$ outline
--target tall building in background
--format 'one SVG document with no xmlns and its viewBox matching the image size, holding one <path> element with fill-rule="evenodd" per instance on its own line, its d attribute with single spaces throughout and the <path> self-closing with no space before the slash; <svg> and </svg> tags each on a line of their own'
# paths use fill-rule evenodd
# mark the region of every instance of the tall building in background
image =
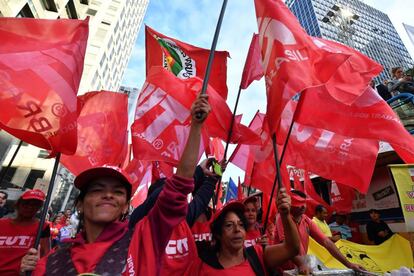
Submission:
<svg viewBox="0 0 414 276">
<path fill-rule="evenodd" d="M 0 16 L 9 17 L 24 17 L 48 19 L 84 19 L 89 16 L 89 35 L 82 78 L 78 93 L 83 94 L 89 91 L 98 90 L 118 91 L 125 71 L 149 2 L 149 0 L 15 0 L 11 1 L 0 1 Z M 44 183 L 49 183 L 54 160 L 46 159 L 48 152 L 24 143 L 4 180 L 0 185 L 1 189 L 8 188 L 12 199 L 20 193 L 21 188 L 44 187 Z M 70 194 L 73 177 L 67 170 L 61 167 L 58 173 L 57 180 L 58 201 L 67 202 L 72 198 L 66 193 Z M 2 171 L 8 163 L 16 149 L 19 141 L 10 142 L 10 136 L 1 131 L 0 140 L 0 151 Z"/>
<path fill-rule="evenodd" d="M 340 42 L 350 46 L 365 54 L 375 60 L 383 66 L 384 70 L 377 79 L 380 81 L 391 78 L 390 71 L 392 67 L 400 66 L 406 69 L 413 67 L 414 63 L 402 41 L 390 20 L 388 15 L 358 0 L 286 0 L 286 4 L 298 19 L 300 23 L 309 35 L 320 37 Z"/>
<path fill-rule="evenodd" d="M 140 90 L 137 88 L 121 86 L 119 91 L 128 95 L 128 126 L 130 127 L 134 120 L 134 116 L 137 102 Z"/>
</svg>

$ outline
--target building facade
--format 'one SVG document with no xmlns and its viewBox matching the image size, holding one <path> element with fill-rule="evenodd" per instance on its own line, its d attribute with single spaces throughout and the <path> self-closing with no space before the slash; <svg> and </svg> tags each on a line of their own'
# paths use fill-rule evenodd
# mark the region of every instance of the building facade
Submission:
<svg viewBox="0 0 414 276">
<path fill-rule="evenodd" d="M 89 16 L 89 35 L 84 64 L 84 69 L 78 93 L 80 95 L 90 91 L 106 90 L 111 91 L 118 91 L 125 71 L 149 2 L 149 0 L 15 0 L 11 1 L 0 1 L 0 16 L 7 17 L 26 17 L 48 19 L 56 19 L 65 18 L 82 20 Z M 0 189 L 8 188 L 12 198 L 16 189 L 16 198 L 22 188 L 42 187 L 42 183 L 48 183 L 53 167 L 54 159 L 46 159 L 48 153 L 43 150 L 23 143 L 11 167 L 0 184 Z M 10 142 L 11 137 L 2 130 L 0 137 L 1 161 L 3 172 L 17 147 L 19 140 Z M 73 181 L 73 176 L 62 166 L 58 173 L 55 191 L 62 191 L 64 195 L 69 191 Z M 63 196 L 61 200 L 66 201 L 70 199 Z"/>
<path fill-rule="evenodd" d="M 131 87 L 121 86 L 119 90 L 119 91 L 128 95 L 128 127 L 130 127 L 134 120 L 135 111 L 139 94 L 140 90 L 140 89 L 133 87 Z"/>
<path fill-rule="evenodd" d="M 379 63 L 384 67 L 384 71 L 378 76 L 378 81 L 391 78 L 390 72 L 391 68 L 400 66 L 406 69 L 413 67 L 414 62 L 390 20 L 388 15 L 358 0 L 286 0 L 286 4 L 295 15 L 307 33 L 313 36 L 320 37 L 340 42 L 350 46 L 365 54 Z"/>
</svg>

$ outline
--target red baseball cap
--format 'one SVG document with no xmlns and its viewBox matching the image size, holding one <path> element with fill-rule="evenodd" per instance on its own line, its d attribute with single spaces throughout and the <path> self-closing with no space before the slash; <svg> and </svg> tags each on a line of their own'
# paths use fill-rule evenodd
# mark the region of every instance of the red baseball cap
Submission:
<svg viewBox="0 0 414 276">
<path fill-rule="evenodd" d="M 81 173 L 75 178 L 74 183 L 75 187 L 81 190 L 93 180 L 99 177 L 113 177 L 119 180 L 123 183 L 126 184 L 127 188 L 131 189 L 132 185 L 130 180 L 128 176 L 123 170 L 115 166 L 105 165 L 101 167 L 97 167 L 86 170 Z"/>
<path fill-rule="evenodd" d="M 37 189 L 33 189 L 35 190 L 28 190 L 21 194 L 20 199 L 24 200 L 28 200 L 32 199 L 42 201 L 46 200 L 45 199 L 45 195 L 42 190 Z"/>
<path fill-rule="evenodd" d="M 237 200 L 231 200 L 220 208 L 220 209 L 216 211 L 213 217 L 211 224 L 224 212 L 227 211 L 238 210 L 242 212 L 244 212 L 245 208 L 244 204 Z"/>
</svg>

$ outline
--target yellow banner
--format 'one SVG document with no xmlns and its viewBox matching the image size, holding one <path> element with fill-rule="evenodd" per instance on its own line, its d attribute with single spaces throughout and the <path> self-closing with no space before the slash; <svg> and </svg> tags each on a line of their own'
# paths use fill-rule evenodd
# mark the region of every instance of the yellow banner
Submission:
<svg viewBox="0 0 414 276">
<path fill-rule="evenodd" d="M 408 232 L 414 232 L 414 165 L 390 165 L 390 167 L 398 192 L 400 200 L 406 226 Z"/>
<path fill-rule="evenodd" d="M 350 262 L 362 265 L 366 269 L 371 272 L 378 273 L 384 273 L 393 270 L 398 269 L 402 266 L 411 268 L 414 267 L 413 256 L 409 241 L 395 233 L 392 237 L 380 245 L 363 245 L 344 240 L 340 240 L 335 243 L 341 252 Z M 346 267 L 338 261 L 323 247 L 311 238 L 310 237 L 308 252 L 308 254 L 317 256 L 328 268 L 332 268 L 341 269 Z"/>
</svg>

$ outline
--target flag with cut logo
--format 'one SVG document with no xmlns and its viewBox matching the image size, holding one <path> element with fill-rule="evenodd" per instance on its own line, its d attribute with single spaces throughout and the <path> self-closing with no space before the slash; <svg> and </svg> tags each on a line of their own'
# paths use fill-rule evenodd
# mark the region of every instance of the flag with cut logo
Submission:
<svg viewBox="0 0 414 276">
<path fill-rule="evenodd" d="M 127 134 L 128 115 L 127 110 L 128 102 L 128 98 L 127 94 L 105 91 L 99 92 L 90 92 L 78 97 L 79 116 L 77 120 L 78 146 L 74 155 L 62 155 L 61 162 L 65 167 L 75 175 L 90 168 L 106 165 L 121 166 L 125 161 L 128 149 Z"/>
<path fill-rule="evenodd" d="M 171 72 L 176 76 L 182 79 L 186 79 L 194 77 L 204 78 L 210 50 L 197 47 L 170 37 L 164 35 L 147 26 L 145 27 L 146 42 L 146 71 L 148 75 L 152 66 L 162 66 Z M 215 51 L 214 58 L 211 69 L 209 83 L 225 100 L 227 97 L 227 87 L 226 83 L 227 75 L 227 59 L 230 55 L 225 51 Z"/>
<path fill-rule="evenodd" d="M 144 202 L 147 197 L 148 188 L 152 181 L 151 177 L 152 167 L 151 162 L 145 161 L 141 161 L 133 158 L 124 170 L 128 175 L 132 183 L 132 190 L 133 196 L 131 199 L 131 205 L 135 208 Z"/>
<path fill-rule="evenodd" d="M 0 17 L 0 35 L 1 39 L 0 48 L 0 104 L 2 108 L 0 115 L 0 128 L 28 143 L 52 151 L 52 154 L 59 152 L 66 154 L 73 154 L 77 147 L 77 130 L 76 126 L 77 110 L 77 94 L 83 70 L 84 59 L 88 36 L 88 20 L 49 20 L 26 18 L 8 18 Z"/>
<path fill-rule="evenodd" d="M 382 70 L 381 66 L 364 55 L 353 49 L 341 44 L 310 36 L 305 32 L 296 18 L 281 0 L 255 0 L 256 13 L 259 32 L 259 37 L 267 90 L 267 114 L 270 134 L 276 132 L 279 119 L 286 104 L 295 94 L 311 87 L 324 87 L 329 94 L 336 99 L 346 104 L 351 104 L 361 95 L 373 77 L 379 74 Z"/>
<path fill-rule="evenodd" d="M 202 80 L 196 77 L 182 80 L 177 78 L 171 73 L 161 67 L 153 67 L 147 77 L 147 80 L 139 96 L 134 122 L 132 126 L 132 137 L 134 157 L 143 160 L 164 161 L 173 165 L 177 164 L 181 156 L 185 146 L 189 132 L 191 115 L 191 106 L 200 90 L 202 85 Z M 227 139 L 232 114 L 229 108 L 223 99 L 209 85 L 207 92 L 212 110 L 203 126 L 203 136 L 221 138 L 222 140 Z M 230 142 L 235 143 L 259 143 L 258 136 L 247 127 L 236 123 L 234 126 L 232 138 Z M 200 149 L 201 154 L 204 149 Z"/>
</svg>

